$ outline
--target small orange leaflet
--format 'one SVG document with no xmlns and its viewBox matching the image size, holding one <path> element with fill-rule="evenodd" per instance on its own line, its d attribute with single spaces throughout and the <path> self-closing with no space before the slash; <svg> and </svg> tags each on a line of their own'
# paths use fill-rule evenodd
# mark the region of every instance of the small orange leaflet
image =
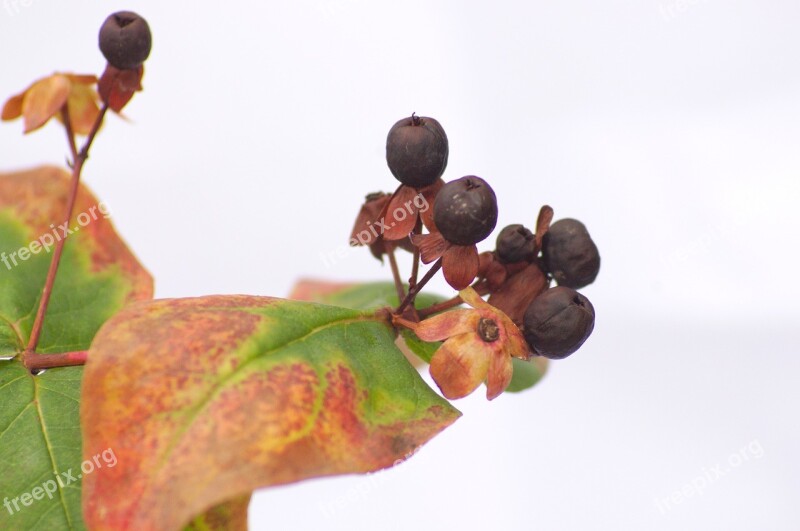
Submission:
<svg viewBox="0 0 800 531">
<path fill-rule="evenodd" d="M 21 93 L 9 99 L 3 107 L 1 118 L 5 121 L 13 120 L 22 116 L 24 120 L 24 132 L 28 133 L 37 130 L 55 116 L 62 122 L 61 110 L 66 103 L 73 131 L 80 135 L 86 135 L 90 132 L 99 113 L 98 101 L 99 97 L 95 88 L 97 77 L 93 75 L 79 75 L 67 73 L 55 73 L 50 76 L 38 80 Z"/>
</svg>

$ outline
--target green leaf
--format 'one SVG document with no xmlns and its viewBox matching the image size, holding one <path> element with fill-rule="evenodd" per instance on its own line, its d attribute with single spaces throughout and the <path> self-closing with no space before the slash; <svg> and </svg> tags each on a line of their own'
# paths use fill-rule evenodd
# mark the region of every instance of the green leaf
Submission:
<svg viewBox="0 0 800 531">
<path fill-rule="evenodd" d="M 9 503 L 0 508 L 0 529 L 83 529 L 80 482 L 82 460 L 78 402 L 83 369 L 79 367 L 52 369 L 39 376 L 31 376 L 19 359 L 0 361 L 0 454 L 6 464 L 0 477 L 0 496 Z M 98 209 L 98 202 L 87 189 L 81 187 L 75 209 L 76 214 L 87 213 L 91 221 L 83 227 L 74 219 L 68 227 L 80 229 L 68 238 L 41 338 L 39 352 L 54 353 L 88 349 L 94 334 L 105 321 L 128 302 L 152 297 L 152 280 L 117 236 L 110 222 Z M 46 167 L 15 174 L 0 174 L 0 355 L 7 358 L 21 353 L 29 337 L 51 256 L 41 248 L 36 255 L 18 251 L 42 237 L 47 242 L 64 211 L 68 187 L 68 176 L 63 170 Z"/>
<path fill-rule="evenodd" d="M 398 307 L 399 301 L 394 284 L 389 282 L 377 282 L 358 284 L 340 284 L 312 281 L 300 281 L 293 290 L 291 298 L 311 301 L 359 310 L 372 310 L 385 307 Z M 423 361 L 429 363 L 434 353 L 442 343 L 439 342 L 428 343 L 421 340 L 412 332 L 407 330 L 401 330 L 401 336 L 406 347 Z M 419 309 L 425 308 L 445 300 L 443 297 L 422 292 L 418 295 L 415 306 Z"/>
<path fill-rule="evenodd" d="M 248 511 L 251 495 L 248 494 L 225 503 L 213 507 L 191 521 L 184 529 L 184 531 L 248 531 L 247 521 Z"/>
<path fill-rule="evenodd" d="M 547 370 L 548 364 L 548 359 L 540 356 L 533 356 L 530 360 L 526 361 L 512 357 L 513 369 L 513 374 L 512 379 L 506 391 L 511 392 L 520 392 L 532 387 L 538 383 L 544 376 Z"/>
<path fill-rule="evenodd" d="M 343 307 L 362 310 L 372 310 L 384 307 L 397 307 L 399 302 L 394 284 L 387 282 L 373 282 L 346 286 L 336 291 L 331 291 L 316 298 L 314 302 L 318 302 Z M 415 304 L 416 308 L 421 309 L 443 301 L 443 297 L 422 292 L 418 295 Z"/>
<path fill-rule="evenodd" d="M 265 297 L 217 296 L 188 299 L 155 301 L 132 306 L 111 319 L 95 337 L 86 366 L 81 404 L 85 457 L 113 447 L 119 464 L 84 478 L 84 514 L 89 525 L 117 529 L 175 529 L 187 524 L 196 514 L 264 486 L 278 485 L 319 476 L 367 472 L 388 467 L 409 457 L 419 447 L 457 419 L 460 413 L 428 387 L 394 344 L 394 328 L 371 312 Z"/>
<path fill-rule="evenodd" d="M 415 354 L 426 363 L 430 364 L 431 359 L 436 351 L 441 346 L 441 342 L 426 342 L 418 338 L 415 333 L 410 330 L 402 329 L 400 334 L 406 346 Z"/>
</svg>

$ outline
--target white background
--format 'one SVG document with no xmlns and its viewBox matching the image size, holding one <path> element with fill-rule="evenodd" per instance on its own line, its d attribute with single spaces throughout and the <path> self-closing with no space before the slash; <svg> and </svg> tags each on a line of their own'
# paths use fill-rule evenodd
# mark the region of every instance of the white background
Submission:
<svg viewBox="0 0 800 531">
<path fill-rule="evenodd" d="M 142 92 L 126 110 L 131 124 L 112 116 L 97 141 L 84 180 L 109 204 L 120 232 L 156 279 L 158 297 L 235 293 L 284 296 L 297 278 L 389 279 L 389 271 L 360 248 L 327 268 L 320 256 L 345 244 L 361 198 L 368 192 L 396 187 L 383 158 L 385 135 L 394 121 L 414 111 L 440 119 L 451 141 L 448 179 L 476 173 L 490 181 L 500 198 L 500 225 L 517 222 L 533 225 L 539 205 L 549 203 L 559 216 L 583 219 L 602 252 L 602 269 L 596 284 L 584 290 L 597 310 L 596 330 L 579 354 L 556 364 L 540 387 L 486 403 L 481 391 L 456 404 L 465 416 L 402 466 L 377 476 L 325 479 L 257 493 L 251 508 L 252 529 L 435 530 L 447 529 L 640 530 L 680 529 L 793 530 L 800 528 L 800 449 L 797 278 L 800 184 L 800 5 L 794 0 L 638 0 L 531 2 L 304 0 L 289 2 L 108 2 L 28 0 L 0 4 L 0 95 L 7 97 L 54 70 L 99 73 L 105 63 L 96 47 L 97 28 L 112 9 L 133 8 L 149 19 L 155 37 Z M 17 122 L 0 126 L 0 168 L 7 170 L 47 162 L 62 164 L 67 153 L 62 131 L 53 124 L 26 138 Z M 669 497 L 700 476 L 713 477 L 703 489 L 669 502 Z"/>
</svg>

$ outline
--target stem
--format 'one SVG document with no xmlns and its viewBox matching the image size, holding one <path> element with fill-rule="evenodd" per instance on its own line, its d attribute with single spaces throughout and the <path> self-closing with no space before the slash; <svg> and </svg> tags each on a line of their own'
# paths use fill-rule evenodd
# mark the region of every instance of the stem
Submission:
<svg viewBox="0 0 800 531">
<path fill-rule="evenodd" d="M 398 301 L 402 301 L 406 295 L 404 287 L 401 279 L 397 262 L 393 246 L 388 246 L 387 253 L 389 260 L 391 268 L 398 297 Z"/>
<path fill-rule="evenodd" d="M 425 276 L 421 279 L 419 283 L 410 288 L 408 294 L 398 308 L 393 313 L 397 315 L 401 314 L 404 309 L 412 303 L 421 289 L 432 279 L 442 266 L 442 258 L 439 258 L 435 263 L 428 271 Z"/>
<path fill-rule="evenodd" d="M 77 351 L 73 352 L 45 355 L 36 355 L 26 358 L 26 368 L 29 370 L 37 370 L 61 367 L 70 366 L 78 366 L 85 365 L 88 355 L 88 351 Z"/>
<path fill-rule="evenodd" d="M 457 295 L 451 299 L 435 304 L 423 309 L 418 310 L 418 314 L 421 319 L 423 319 L 429 316 L 458 306 L 464 303 L 461 297 Z M 479 295 L 485 295 L 489 293 L 488 284 L 481 281 L 472 286 Z"/>
<path fill-rule="evenodd" d="M 69 145 L 73 163 L 78 157 L 78 152 L 69 112 L 67 104 L 64 104 L 61 110 L 62 118 Z"/>
<path fill-rule="evenodd" d="M 37 312 L 31 332 L 28 344 L 23 356 L 23 364 L 30 369 L 39 362 L 35 360 L 35 352 L 38 345 L 46 313 L 50 300 L 56 276 L 66 241 L 66 237 L 58 239 L 51 261 Z M 79 187 L 82 168 L 88 157 L 90 147 L 102 123 L 108 108 L 108 103 L 104 103 L 82 148 L 79 153 L 74 147 L 75 142 L 68 111 L 65 103 L 62 113 L 66 120 L 68 136 L 71 136 L 70 148 L 76 155 L 73 161 L 67 206 L 63 224 L 69 224 L 73 213 Z"/>
<path fill-rule="evenodd" d="M 403 327 L 412 331 L 415 331 L 418 323 L 413 322 L 403 318 L 398 315 L 394 315 L 396 316 L 392 316 L 392 323 L 395 327 L 399 325 Z"/>
<path fill-rule="evenodd" d="M 414 250 L 412 262 L 412 271 L 411 276 L 409 280 L 409 290 L 413 289 L 416 286 L 419 272 L 420 256 L 420 251 L 418 247 L 414 245 Z M 418 218 L 416 224 L 414 231 L 414 234 L 420 234 L 422 231 L 422 223 L 421 218 Z"/>
</svg>

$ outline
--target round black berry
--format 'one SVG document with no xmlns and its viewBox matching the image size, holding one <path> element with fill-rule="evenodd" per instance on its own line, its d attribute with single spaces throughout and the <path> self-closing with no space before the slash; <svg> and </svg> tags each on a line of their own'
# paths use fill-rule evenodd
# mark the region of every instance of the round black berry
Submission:
<svg viewBox="0 0 800 531">
<path fill-rule="evenodd" d="M 524 335 L 531 349 L 538 354 L 551 359 L 563 359 L 577 350 L 590 335 L 594 327 L 595 314 L 593 306 L 585 296 L 568 287 L 558 286 L 544 292 L 530 304 L 524 315 Z"/>
<path fill-rule="evenodd" d="M 495 194 L 491 187 L 481 178 L 474 176 L 466 176 L 448 183 L 443 186 L 437 195 L 434 206 L 434 223 L 444 238 L 451 243 L 464 246 L 472 245 L 483 240 L 491 234 L 497 224 L 498 210 Z"/>
<path fill-rule="evenodd" d="M 386 145 L 386 156 L 388 165 L 393 175 L 403 184 L 418 188 L 424 187 L 434 183 L 444 172 L 447 165 L 449 150 L 447 137 L 440 123 L 432 118 L 413 115 L 395 123 L 388 133 Z"/>
<path fill-rule="evenodd" d="M 583 223 L 574 219 L 562 219 L 551 225 L 544 237 L 542 247 L 545 266 L 559 285 L 578 289 L 590 284 L 595 280 L 600 268 L 600 256 L 596 246 Z"/>
<path fill-rule="evenodd" d="M 506 263 L 513 263 L 530 260 L 534 257 L 535 247 L 535 236 L 531 231 L 520 224 L 514 224 L 505 227 L 498 236 L 496 244 L 496 253 L 501 262 Z"/>
<path fill-rule="evenodd" d="M 152 41 L 150 29 L 145 19 L 133 12 L 127 11 L 120 11 L 109 16 L 102 25 L 99 34 L 99 46 L 108 63 L 120 70 L 137 69 L 150 55 Z"/>
</svg>

